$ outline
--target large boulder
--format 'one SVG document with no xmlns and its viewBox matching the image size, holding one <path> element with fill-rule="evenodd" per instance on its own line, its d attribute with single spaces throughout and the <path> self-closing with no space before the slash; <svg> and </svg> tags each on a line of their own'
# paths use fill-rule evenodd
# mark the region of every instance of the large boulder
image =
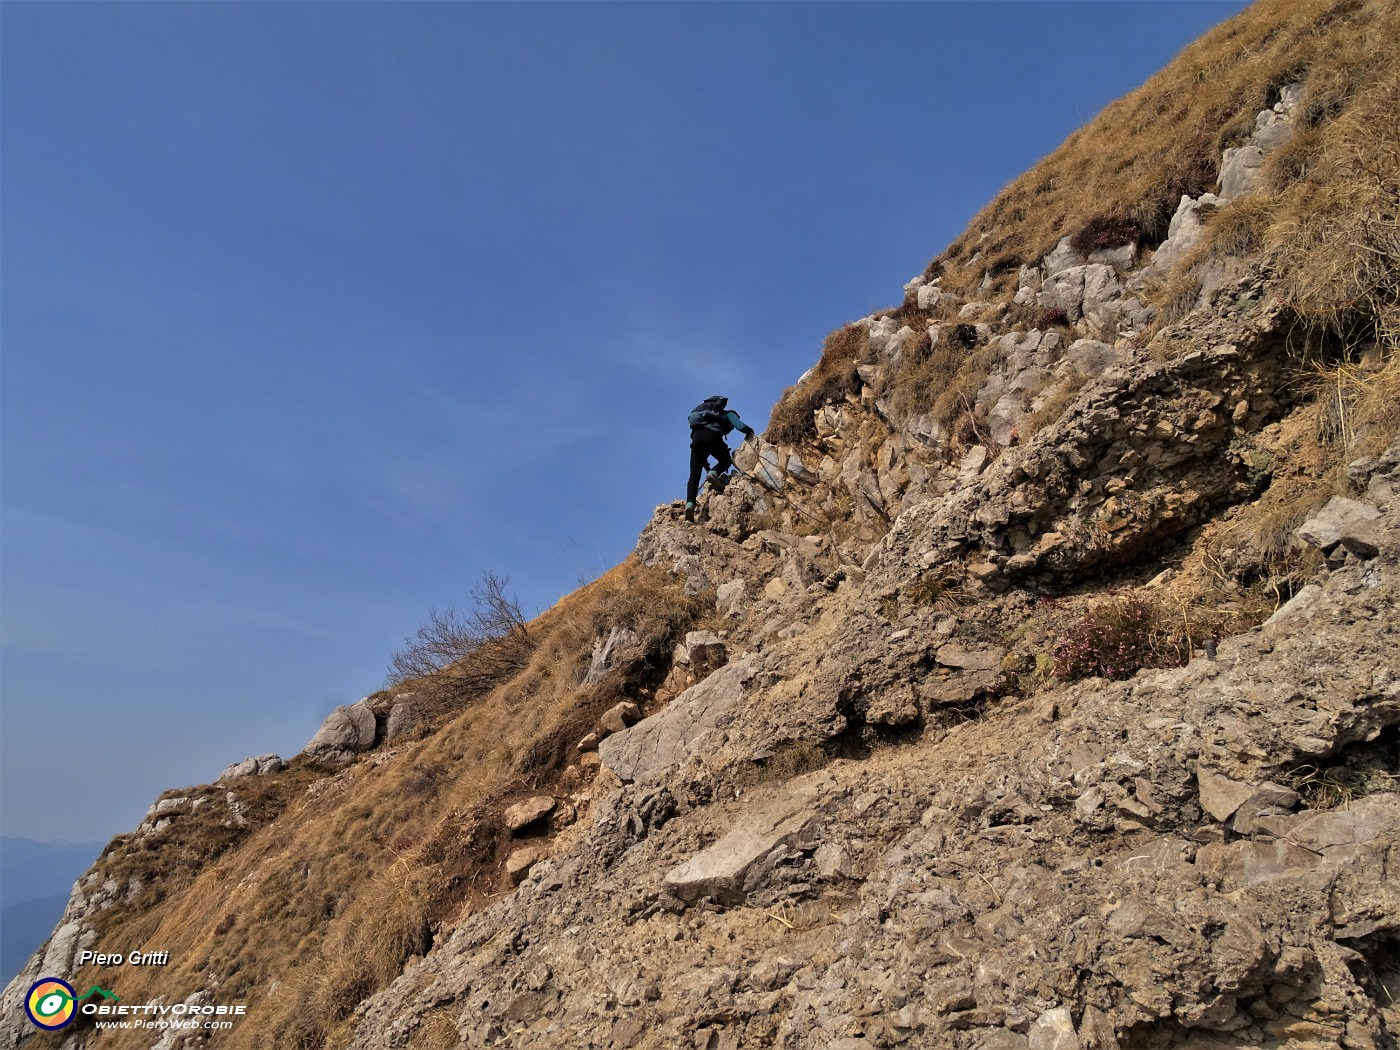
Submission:
<svg viewBox="0 0 1400 1050">
<path fill-rule="evenodd" d="M 641 719 L 642 713 L 638 705 L 631 701 L 622 701 L 612 707 L 600 717 L 597 724 L 599 736 L 610 735 L 624 730 Z"/>
<path fill-rule="evenodd" d="M 1060 240 L 1055 248 L 1043 258 L 1042 262 L 1044 274 L 1048 277 L 1052 277 L 1064 270 L 1085 265 L 1087 261 L 1086 256 L 1073 246 L 1071 237 L 1065 237 Z"/>
<path fill-rule="evenodd" d="M 739 814 L 734 826 L 718 841 L 668 872 L 662 881 L 669 894 L 691 903 L 705 897 L 727 902 L 736 902 L 753 889 L 772 866 L 764 862 L 786 848 L 811 849 L 818 844 L 816 834 L 821 817 L 818 807 L 825 778 L 816 775 L 793 782 Z"/>
<path fill-rule="evenodd" d="M 711 631 L 691 631 L 686 634 L 684 642 L 677 646 L 674 656 L 676 662 L 690 667 L 697 676 L 705 676 L 724 664 L 727 659 L 727 647 L 720 637 Z"/>
<path fill-rule="evenodd" d="M 657 714 L 604 740 L 599 746 L 599 754 L 603 763 L 625 781 L 644 783 L 657 780 L 686 760 L 707 735 L 728 722 L 744 695 L 744 686 L 757 673 L 753 660 L 743 659 L 726 665 L 683 693 Z"/>
<path fill-rule="evenodd" d="M 1220 171 L 1220 197 L 1230 200 L 1250 194 L 1259 187 L 1265 154 L 1264 148 L 1252 143 L 1244 146 L 1228 148 L 1224 151 Z"/>
<path fill-rule="evenodd" d="M 506 827 L 513 833 L 529 827 L 554 812 L 557 804 L 555 799 L 549 796 L 536 796 L 521 801 L 506 808 L 503 817 Z"/>
<path fill-rule="evenodd" d="M 417 731 L 420 723 L 418 704 L 411 698 L 414 694 L 406 694 L 395 699 L 384 718 L 384 742 L 391 743 L 412 735 Z"/>
<path fill-rule="evenodd" d="M 1019 393 L 1008 393 L 999 398 L 988 412 L 987 421 L 990 438 L 996 445 L 1005 446 L 1010 444 L 1026 414 L 1023 398 Z"/>
<path fill-rule="evenodd" d="M 1017 304 L 1026 305 L 1035 302 L 1043 280 L 1042 272 L 1038 266 L 1021 266 L 1018 276 L 1018 289 L 1013 301 Z"/>
<path fill-rule="evenodd" d="M 1091 339 L 1080 339 L 1071 345 L 1064 355 L 1062 367 L 1087 377 L 1097 377 L 1110 368 L 1123 363 L 1128 358 L 1126 353 L 1106 343 Z"/>
<path fill-rule="evenodd" d="M 1205 845 L 1199 850 L 1196 863 L 1202 874 L 1228 892 L 1274 880 L 1303 878 L 1320 887 L 1331 882 L 1340 870 L 1361 867 L 1380 870 L 1385 862 L 1381 859 L 1400 833 L 1400 800 L 1390 793 L 1354 800 L 1347 809 L 1277 816 L 1259 822 L 1271 835 L 1266 838 Z"/>
<path fill-rule="evenodd" d="M 319 761 L 334 763 L 348 762 L 354 754 L 373 748 L 377 741 L 378 721 L 367 697 L 353 705 L 336 707 L 302 751 L 307 755 Z"/>
<path fill-rule="evenodd" d="M 1341 544 L 1348 552 L 1362 558 L 1372 558 L 1377 554 L 1378 548 L 1380 510 L 1371 504 L 1336 495 L 1321 509 L 1308 518 L 1298 530 L 1297 535 L 1305 543 L 1329 554 Z"/>
<path fill-rule="evenodd" d="M 1091 263 L 1065 268 L 1046 278 L 1039 291 L 1039 304 L 1045 308 L 1062 310 L 1070 323 L 1078 321 L 1088 313 L 1101 322 L 1108 312 L 1122 297 L 1123 287 L 1113 267 L 1098 263 Z"/>
</svg>

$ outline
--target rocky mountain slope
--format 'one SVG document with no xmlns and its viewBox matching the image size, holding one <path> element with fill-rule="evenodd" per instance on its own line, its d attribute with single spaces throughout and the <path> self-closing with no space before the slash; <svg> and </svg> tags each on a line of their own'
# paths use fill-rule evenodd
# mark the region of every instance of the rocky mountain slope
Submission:
<svg viewBox="0 0 1400 1050">
<path fill-rule="evenodd" d="M 249 759 L 211 785 L 170 792 L 79 881 L 60 928 L 2 997 L 0 1040 L 27 1046 L 590 1047 L 1320 1048 L 1394 1047 L 1400 1034 L 1400 661 L 1395 616 L 1400 574 L 1400 8 L 1378 0 L 1263 0 L 1203 39 L 1003 192 L 905 291 L 902 305 L 839 329 L 737 461 L 744 475 L 702 501 L 700 523 L 660 506 L 628 561 L 528 625 L 495 618 L 461 657 L 338 711 L 299 757 Z M 229 1030 L 95 1031 L 90 1017 L 49 1035 L 23 1021 L 23 993 L 42 975 L 117 986 L 125 1002 L 246 1005 Z M 77 953 L 119 944 L 171 952 L 160 971 L 80 966 Z"/>
</svg>

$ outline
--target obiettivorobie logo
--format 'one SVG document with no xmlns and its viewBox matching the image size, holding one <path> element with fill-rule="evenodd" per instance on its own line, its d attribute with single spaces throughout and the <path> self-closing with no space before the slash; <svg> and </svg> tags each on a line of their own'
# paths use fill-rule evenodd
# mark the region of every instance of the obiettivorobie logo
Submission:
<svg viewBox="0 0 1400 1050">
<path fill-rule="evenodd" d="M 34 983 L 25 997 L 25 1011 L 28 1018 L 36 1027 L 46 1031 L 55 1031 L 65 1028 L 80 1015 L 93 1019 L 97 1027 L 172 1029 L 199 1028 L 218 1030 L 231 1028 L 235 1020 L 246 1015 L 247 1006 L 243 1004 L 227 1005 L 193 1000 L 166 1004 L 158 1000 L 143 1004 L 126 1004 L 113 991 L 94 985 L 79 996 L 68 982 L 56 977 L 44 977 Z"/>
<path fill-rule="evenodd" d="M 25 1006 L 27 1016 L 36 1027 L 50 1031 L 62 1029 L 72 1022 L 77 1012 L 78 1002 L 97 994 L 105 1000 L 121 1001 L 114 993 L 95 985 L 79 997 L 71 985 L 58 978 L 44 977 L 32 985 L 26 997 Z"/>
</svg>

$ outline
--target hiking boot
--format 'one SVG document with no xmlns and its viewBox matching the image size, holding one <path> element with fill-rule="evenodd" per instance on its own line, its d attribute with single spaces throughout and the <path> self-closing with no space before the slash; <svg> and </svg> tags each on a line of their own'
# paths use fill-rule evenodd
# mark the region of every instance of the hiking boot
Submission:
<svg viewBox="0 0 1400 1050">
<path fill-rule="evenodd" d="M 711 490 L 717 493 L 723 493 L 731 477 L 726 473 L 720 473 L 710 472 L 708 480 Z"/>
<path fill-rule="evenodd" d="M 693 522 L 695 518 L 695 505 L 692 501 L 685 504 L 684 517 L 685 521 L 689 522 Z"/>
</svg>

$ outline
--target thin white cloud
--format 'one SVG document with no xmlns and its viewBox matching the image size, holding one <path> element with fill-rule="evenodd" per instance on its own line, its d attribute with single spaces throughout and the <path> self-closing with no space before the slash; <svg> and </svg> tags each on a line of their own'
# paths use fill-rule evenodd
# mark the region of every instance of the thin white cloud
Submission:
<svg viewBox="0 0 1400 1050">
<path fill-rule="evenodd" d="M 740 353 L 715 334 L 694 331 L 678 332 L 676 328 L 639 317 L 632 324 L 630 334 L 603 349 L 604 356 L 613 363 L 642 373 L 661 375 L 673 380 L 679 386 L 729 389 L 745 384 L 750 377 Z"/>
</svg>

